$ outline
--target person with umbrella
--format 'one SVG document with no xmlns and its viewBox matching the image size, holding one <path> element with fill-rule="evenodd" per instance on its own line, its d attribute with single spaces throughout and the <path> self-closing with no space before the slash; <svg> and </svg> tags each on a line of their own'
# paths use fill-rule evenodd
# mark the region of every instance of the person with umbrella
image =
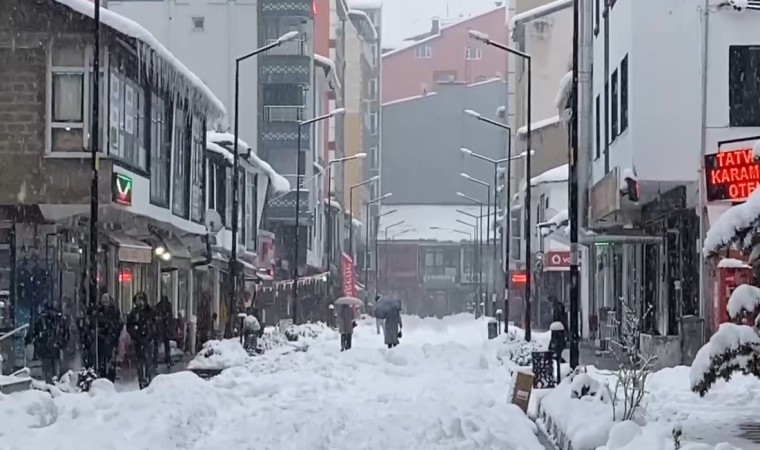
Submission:
<svg viewBox="0 0 760 450">
<path fill-rule="evenodd" d="M 335 306 L 337 309 L 337 319 L 339 332 L 341 336 L 341 351 L 350 350 L 352 345 L 352 339 L 353 329 L 356 325 L 354 318 L 355 317 L 353 308 L 361 305 L 363 303 L 359 299 L 352 297 L 342 297 L 335 301 Z"/>
<path fill-rule="evenodd" d="M 375 313 L 377 318 L 384 320 L 384 341 L 388 348 L 393 348 L 399 344 L 399 339 L 402 334 L 401 332 L 402 324 L 400 312 L 401 308 L 401 301 L 394 299 L 394 300 L 383 298 L 376 302 Z"/>
<path fill-rule="evenodd" d="M 381 333 L 381 329 L 383 328 L 383 319 L 382 319 L 376 315 L 376 331 L 378 335 Z M 381 299 L 381 295 L 376 295 L 375 300 L 376 304 Z"/>
</svg>

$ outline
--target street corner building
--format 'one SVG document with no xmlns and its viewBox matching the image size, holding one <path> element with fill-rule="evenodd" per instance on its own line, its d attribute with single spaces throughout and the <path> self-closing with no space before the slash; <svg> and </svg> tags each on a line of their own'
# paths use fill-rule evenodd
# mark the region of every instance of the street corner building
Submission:
<svg viewBox="0 0 760 450">
<path fill-rule="evenodd" d="M 90 252 L 96 252 L 98 294 L 109 293 L 125 315 L 132 307 L 132 297 L 143 290 L 152 304 L 165 295 L 172 303 L 174 317 L 186 319 L 189 351 L 193 351 L 195 333 L 210 327 L 214 312 L 223 324 L 229 312 L 223 297 L 231 237 L 228 229 L 233 220 L 240 221 L 240 262 L 245 280 L 235 307 L 250 306 L 261 267 L 272 267 L 272 236 L 259 228 L 265 202 L 273 193 L 290 190 L 289 184 L 246 145 L 241 150 L 240 207 L 235 220 L 229 200 L 233 144 L 228 134 L 208 131 L 222 128 L 226 119 L 225 106 L 206 85 L 144 27 L 110 10 L 101 9 L 100 88 L 99 108 L 93 107 L 94 5 L 85 0 L 6 0 L 0 22 L 0 262 L 0 290 L 8 292 L 0 333 L 31 322 L 43 302 L 58 304 L 69 318 L 83 316 L 88 292 L 87 260 Z M 98 153 L 98 248 L 90 248 L 89 230 L 93 150 Z M 22 352 L 23 343 L 9 338 L 1 347 L 6 363 Z M 99 123 L 98 142 L 93 141 L 94 124 Z"/>
</svg>

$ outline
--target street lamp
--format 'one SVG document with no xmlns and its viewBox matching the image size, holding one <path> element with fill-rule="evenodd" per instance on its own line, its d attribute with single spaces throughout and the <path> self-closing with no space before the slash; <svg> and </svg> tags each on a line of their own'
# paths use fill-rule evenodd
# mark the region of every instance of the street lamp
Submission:
<svg viewBox="0 0 760 450">
<path fill-rule="evenodd" d="M 292 270 L 292 279 L 293 283 L 292 292 L 292 319 L 294 324 L 298 323 L 297 315 L 298 305 L 298 301 L 297 297 L 298 291 L 298 262 L 300 234 L 300 197 L 302 182 L 303 162 L 301 145 L 302 137 L 302 127 L 334 117 L 345 113 L 345 109 L 338 108 L 326 114 L 304 121 L 298 121 L 297 152 L 296 189 L 295 204 L 295 231 Z"/>
<path fill-rule="evenodd" d="M 228 317 L 226 322 L 225 335 L 229 336 L 232 331 L 234 317 L 233 310 L 238 289 L 237 262 L 238 239 L 237 237 L 240 217 L 239 206 L 239 179 L 240 161 L 239 140 L 239 107 L 240 75 L 240 63 L 261 53 L 281 45 L 296 38 L 300 33 L 296 31 L 290 31 L 273 42 L 235 59 L 234 113 L 234 121 L 233 130 L 234 136 L 233 151 L 232 207 L 233 217 L 231 228 L 231 252 L 229 262 L 229 274 L 230 278 L 228 303 Z"/>
<path fill-rule="evenodd" d="M 482 221 L 484 217 L 483 214 L 483 202 L 460 192 L 456 192 L 458 196 L 471 202 L 478 204 L 480 207 L 479 215 L 477 216 L 478 232 L 479 241 L 478 244 L 478 270 L 479 274 L 478 281 L 478 302 L 482 302 L 483 290 L 482 280 L 483 276 L 483 238 Z M 475 216 L 460 210 L 456 211 L 474 218 Z M 486 226 L 486 236 L 488 233 L 487 224 Z M 489 223 L 486 219 L 486 224 Z"/>
<path fill-rule="evenodd" d="M 395 240 L 395 238 L 399 236 L 409 232 L 416 231 L 416 228 L 411 228 L 399 232 L 391 236 L 391 240 Z"/>
<path fill-rule="evenodd" d="M 471 38 L 489 45 L 521 58 L 526 61 L 527 69 L 527 92 L 526 147 L 529 152 L 526 158 L 526 171 L 528 179 L 528 186 L 524 200 L 524 206 L 525 222 L 524 224 L 526 270 L 525 301 L 525 337 L 526 341 L 531 341 L 531 266 L 532 268 L 531 259 L 531 191 L 530 187 L 531 169 L 531 155 L 530 151 L 532 148 L 531 134 L 532 130 L 532 120 L 531 116 L 532 108 L 532 57 L 528 54 L 492 40 L 487 34 L 477 30 L 469 30 L 468 33 Z"/>
<path fill-rule="evenodd" d="M 350 186 L 349 191 L 349 208 L 347 212 L 349 213 L 351 222 L 349 228 L 349 252 L 353 265 L 354 261 L 353 234 L 353 220 L 354 216 L 353 205 L 353 193 L 354 189 L 358 188 L 379 180 L 380 176 L 376 175 L 354 185 Z"/>
<path fill-rule="evenodd" d="M 490 239 L 490 229 L 489 231 L 491 212 L 490 208 L 491 206 L 491 190 L 490 185 L 486 182 L 475 178 L 465 173 L 461 173 L 462 178 L 464 178 L 486 188 L 487 198 L 486 206 L 487 204 L 486 222 L 485 245 L 486 249 L 488 248 Z M 495 279 L 493 276 L 493 270 L 491 270 L 491 275 L 486 277 L 486 283 L 492 281 L 490 286 L 493 292 L 489 292 L 488 283 L 486 286 L 486 304 L 489 305 L 493 302 L 489 297 L 496 293 L 496 286 Z M 494 240 L 494 257 L 496 256 L 495 239 Z M 495 260 L 494 258 L 493 265 L 497 264 L 496 258 Z M 494 208 L 494 217 L 496 211 Z"/>
<path fill-rule="evenodd" d="M 330 204 L 332 195 L 331 190 L 332 179 L 331 178 L 331 168 L 333 164 L 341 164 L 348 161 L 366 158 L 367 154 L 365 153 L 357 153 L 357 154 L 345 157 L 333 159 L 328 161 L 326 169 L 327 187 L 327 201 L 328 205 L 327 224 L 327 263 L 328 271 L 331 271 L 332 253 L 333 249 L 332 238 L 333 233 L 332 218 L 332 214 L 330 211 Z"/>
<path fill-rule="evenodd" d="M 386 256 L 384 262 L 384 284 L 387 288 L 387 263 L 388 257 L 387 252 L 388 230 L 397 227 L 407 222 L 404 219 L 389 225 L 384 228 L 384 240 L 386 247 Z"/>
<path fill-rule="evenodd" d="M 370 205 L 379 202 L 383 199 L 393 195 L 390 193 L 383 196 L 370 200 L 366 202 L 365 229 L 365 240 L 364 263 L 364 269 L 365 291 L 369 295 L 369 281 L 368 274 L 369 276 L 368 267 L 369 259 L 370 237 L 369 228 L 370 230 Z M 396 210 L 388 212 L 391 213 Z M 374 240 L 377 241 L 377 238 Z"/>
<path fill-rule="evenodd" d="M 378 215 L 378 229 L 375 234 L 374 253 L 375 257 L 374 278 L 376 293 L 376 295 L 379 295 L 379 236 L 379 230 L 380 218 L 397 212 L 397 209 L 393 209 L 382 213 Z"/>
</svg>

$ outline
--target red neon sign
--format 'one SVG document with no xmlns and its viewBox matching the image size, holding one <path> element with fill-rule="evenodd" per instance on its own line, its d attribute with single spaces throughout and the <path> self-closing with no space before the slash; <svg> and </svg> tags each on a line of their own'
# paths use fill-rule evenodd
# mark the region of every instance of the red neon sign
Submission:
<svg viewBox="0 0 760 450">
<path fill-rule="evenodd" d="M 127 269 L 125 269 L 120 272 L 118 276 L 119 283 L 131 283 L 133 278 L 133 276 L 131 270 Z"/>
<path fill-rule="evenodd" d="M 704 156 L 707 198 L 708 201 L 727 200 L 738 202 L 744 201 L 760 184 L 760 164 L 756 162 L 753 150 L 747 148 L 738 150 L 726 151 Z"/>
<path fill-rule="evenodd" d="M 527 282 L 527 275 L 523 272 L 515 272 L 511 274 L 511 282 L 512 286 L 524 286 Z"/>
</svg>

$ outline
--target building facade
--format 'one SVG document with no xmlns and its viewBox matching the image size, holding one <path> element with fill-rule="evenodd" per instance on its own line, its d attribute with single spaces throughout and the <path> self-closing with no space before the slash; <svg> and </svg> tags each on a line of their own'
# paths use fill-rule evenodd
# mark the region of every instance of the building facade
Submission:
<svg viewBox="0 0 760 450">
<path fill-rule="evenodd" d="M 458 82 L 473 83 L 497 77 L 504 78 L 507 65 L 507 57 L 505 52 L 471 40 L 468 35 L 468 30 L 475 29 L 488 34 L 494 39 L 507 38 L 507 30 L 505 21 L 506 7 L 501 6 L 481 14 L 451 23 L 442 23 L 440 19 L 432 19 L 431 31 L 423 36 L 413 37 L 403 46 L 382 54 L 382 99 L 383 103 L 424 94 L 435 90 L 438 82 Z"/>
</svg>

